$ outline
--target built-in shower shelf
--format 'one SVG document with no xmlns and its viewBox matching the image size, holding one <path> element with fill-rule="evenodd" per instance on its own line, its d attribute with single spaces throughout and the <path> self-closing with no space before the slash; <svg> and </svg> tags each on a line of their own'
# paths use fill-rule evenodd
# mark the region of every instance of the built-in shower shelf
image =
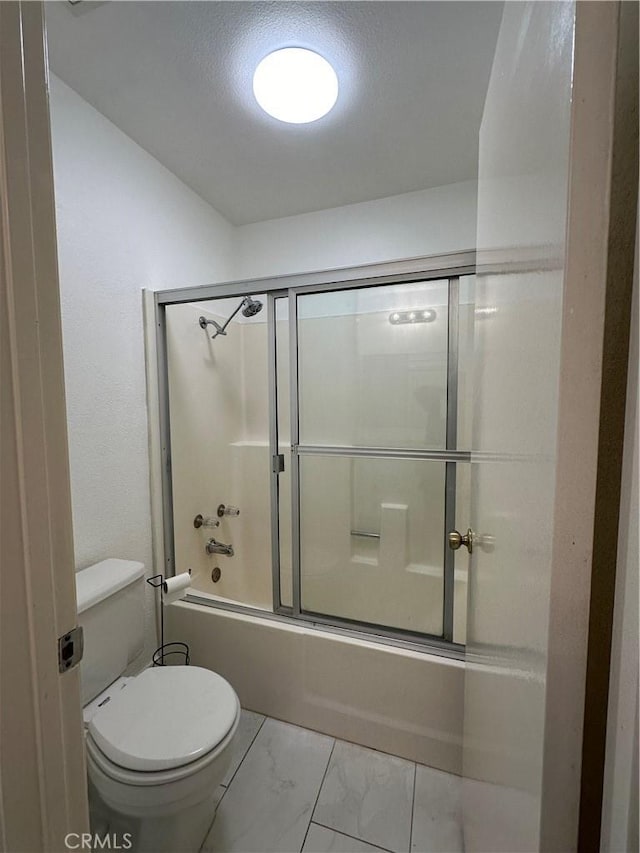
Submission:
<svg viewBox="0 0 640 853">
<path fill-rule="evenodd" d="M 350 562 L 356 564 L 378 567 L 379 563 L 378 559 L 374 557 L 368 557 L 360 555 L 355 555 L 350 558 Z"/>
</svg>

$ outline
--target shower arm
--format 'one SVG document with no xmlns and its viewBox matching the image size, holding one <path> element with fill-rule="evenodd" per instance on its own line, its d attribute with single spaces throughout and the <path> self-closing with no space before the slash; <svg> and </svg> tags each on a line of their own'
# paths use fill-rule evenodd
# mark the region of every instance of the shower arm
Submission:
<svg viewBox="0 0 640 853">
<path fill-rule="evenodd" d="M 226 328 L 236 315 L 243 307 L 245 304 L 247 298 L 244 298 L 224 323 L 221 327 L 215 320 L 209 320 L 202 316 L 199 319 L 199 324 L 202 329 L 206 329 L 206 325 L 213 325 L 216 330 L 215 334 L 211 336 L 212 340 L 216 338 L 219 335 L 226 335 Z"/>
</svg>

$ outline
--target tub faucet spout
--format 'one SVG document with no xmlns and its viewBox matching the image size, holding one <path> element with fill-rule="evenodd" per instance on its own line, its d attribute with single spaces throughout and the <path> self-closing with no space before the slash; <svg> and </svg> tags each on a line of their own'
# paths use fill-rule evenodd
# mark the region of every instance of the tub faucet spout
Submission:
<svg viewBox="0 0 640 853">
<path fill-rule="evenodd" d="M 227 545 L 220 542 L 213 538 L 210 538 L 205 547 L 206 552 L 211 555 L 216 554 L 232 557 L 234 556 L 234 550 L 231 544 Z"/>
</svg>

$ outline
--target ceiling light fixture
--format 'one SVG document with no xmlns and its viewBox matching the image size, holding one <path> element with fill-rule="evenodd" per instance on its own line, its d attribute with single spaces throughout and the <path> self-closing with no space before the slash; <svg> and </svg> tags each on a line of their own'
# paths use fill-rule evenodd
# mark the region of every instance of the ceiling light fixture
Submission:
<svg viewBox="0 0 640 853">
<path fill-rule="evenodd" d="M 301 48 L 284 48 L 268 54 L 257 66 L 253 80 L 253 89 L 256 100 L 263 110 L 273 117 L 284 122 L 298 124 L 313 122 L 327 114 L 335 105 L 338 94 L 338 79 L 335 71 L 328 61 L 313 51 Z"/>
</svg>

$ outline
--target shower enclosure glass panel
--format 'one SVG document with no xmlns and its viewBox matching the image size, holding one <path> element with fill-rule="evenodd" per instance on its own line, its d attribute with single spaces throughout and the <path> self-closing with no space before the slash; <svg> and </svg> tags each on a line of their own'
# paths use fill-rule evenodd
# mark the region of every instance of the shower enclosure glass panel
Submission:
<svg viewBox="0 0 640 853">
<path fill-rule="evenodd" d="M 301 604 L 304 612 L 321 614 L 420 633 L 441 635 L 443 627 L 443 556 L 445 464 L 441 462 L 400 459 L 308 455 L 300 457 L 300 536 Z"/>
<path fill-rule="evenodd" d="M 192 589 L 212 598 L 272 610 L 271 522 L 270 509 L 269 387 L 267 313 L 250 300 L 238 311 L 242 296 L 166 306 L 166 323 L 174 551 L 177 572 L 192 568 Z M 212 539 L 224 546 L 232 546 L 234 553 L 208 552 L 207 545 Z M 239 515 L 217 515 L 219 505 L 239 507 Z M 198 514 L 208 522 L 198 528 L 193 525 Z M 252 296 L 266 306 L 266 295 Z M 235 312 L 223 335 L 218 332 Z"/>
<path fill-rule="evenodd" d="M 443 449 L 446 445 L 448 342 L 448 284 L 445 280 L 335 291 L 298 296 L 298 359 L 300 444 L 305 445 L 329 445 Z"/>
</svg>

